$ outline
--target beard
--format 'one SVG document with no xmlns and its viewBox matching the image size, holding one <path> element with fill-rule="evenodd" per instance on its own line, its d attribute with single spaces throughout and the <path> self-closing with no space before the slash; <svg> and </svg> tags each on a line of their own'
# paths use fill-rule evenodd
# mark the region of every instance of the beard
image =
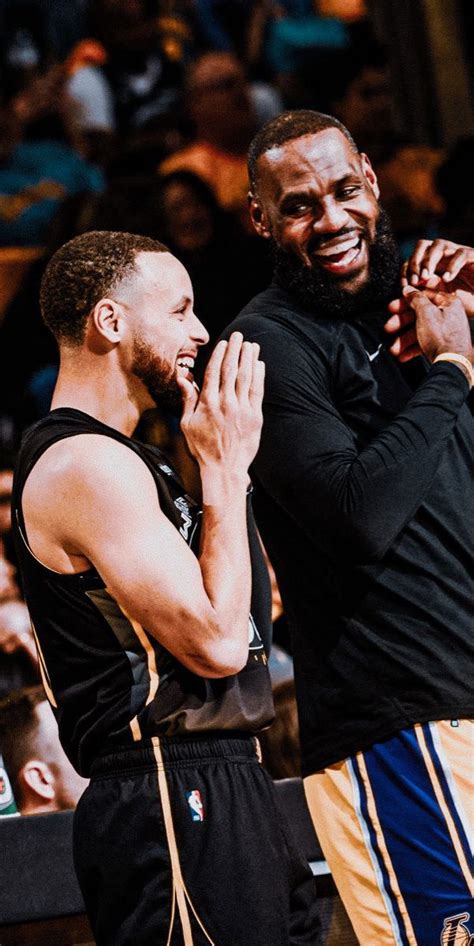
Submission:
<svg viewBox="0 0 474 946">
<path fill-rule="evenodd" d="M 176 377 L 176 369 L 153 351 L 148 343 L 139 337 L 134 338 L 132 372 L 144 385 L 156 405 L 166 408 L 175 413 L 182 408 L 182 395 Z"/>
<path fill-rule="evenodd" d="M 306 309 L 315 310 L 324 317 L 334 319 L 349 320 L 365 315 L 383 307 L 399 293 L 399 281 L 400 261 L 398 248 L 387 213 L 381 207 L 374 237 L 370 237 L 366 230 L 362 235 L 368 245 L 368 279 L 361 288 L 352 292 L 342 287 L 336 277 L 327 272 L 318 264 L 308 267 L 295 255 L 286 251 L 271 237 L 270 245 L 273 258 L 275 279 L 280 286 L 294 294 Z M 331 234 L 332 238 L 341 234 Z M 324 235 L 321 240 L 328 238 Z"/>
</svg>

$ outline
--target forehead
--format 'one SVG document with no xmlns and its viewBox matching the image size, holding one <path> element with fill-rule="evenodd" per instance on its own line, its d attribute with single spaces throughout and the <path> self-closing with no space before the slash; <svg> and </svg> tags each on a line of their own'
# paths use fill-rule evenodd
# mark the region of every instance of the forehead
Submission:
<svg viewBox="0 0 474 946">
<path fill-rule="evenodd" d="M 136 255 L 135 266 L 135 271 L 131 278 L 129 285 L 131 290 L 153 294 L 157 294 L 157 300 L 171 300 L 184 296 L 192 296 L 192 290 L 190 278 L 185 268 L 170 252 L 141 252 Z"/>
<path fill-rule="evenodd" d="M 258 158 L 259 192 L 265 197 L 277 200 L 289 192 L 339 181 L 348 175 L 361 173 L 361 166 L 359 154 L 354 152 L 347 138 L 337 128 L 330 128 L 317 133 L 308 135 L 289 141 L 266 152 Z"/>
</svg>

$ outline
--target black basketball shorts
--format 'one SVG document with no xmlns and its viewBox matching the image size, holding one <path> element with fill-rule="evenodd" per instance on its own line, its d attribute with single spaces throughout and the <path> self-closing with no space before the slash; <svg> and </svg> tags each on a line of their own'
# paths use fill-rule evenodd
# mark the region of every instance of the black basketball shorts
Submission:
<svg viewBox="0 0 474 946">
<path fill-rule="evenodd" d="M 103 756 L 94 766 L 92 779 L 75 812 L 74 853 L 77 874 L 98 946 L 284 946 L 317 943 L 318 924 L 313 879 L 306 861 L 297 853 L 288 828 L 277 809 L 272 781 L 257 759 L 255 739 L 231 735 L 227 738 L 153 739 L 146 748 L 140 747 Z"/>
</svg>

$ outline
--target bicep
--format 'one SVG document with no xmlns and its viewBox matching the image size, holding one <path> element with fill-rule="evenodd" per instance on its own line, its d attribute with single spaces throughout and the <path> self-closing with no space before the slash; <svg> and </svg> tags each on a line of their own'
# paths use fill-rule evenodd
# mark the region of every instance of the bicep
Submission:
<svg viewBox="0 0 474 946">
<path fill-rule="evenodd" d="M 204 588 L 199 563 L 179 533 L 160 508 L 156 485 L 150 471 L 141 459 L 128 448 L 112 441 L 112 445 L 101 446 L 101 454 L 88 462 L 85 477 L 79 471 L 68 502 L 63 509 L 63 528 L 68 541 L 94 565 L 112 595 L 127 614 L 144 627 L 180 660 L 192 651 L 196 628 L 212 619 L 212 609 Z"/>
</svg>

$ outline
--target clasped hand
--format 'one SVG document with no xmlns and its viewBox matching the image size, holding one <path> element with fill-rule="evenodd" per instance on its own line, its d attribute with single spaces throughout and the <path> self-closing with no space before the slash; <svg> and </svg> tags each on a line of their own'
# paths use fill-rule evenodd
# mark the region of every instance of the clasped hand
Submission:
<svg viewBox="0 0 474 946">
<path fill-rule="evenodd" d="M 473 349 L 468 319 L 474 316 L 474 249 L 456 244 L 446 240 L 438 239 L 433 241 L 421 240 L 402 269 L 402 296 L 389 304 L 391 315 L 385 326 L 388 333 L 397 335 L 389 351 L 400 361 L 405 362 L 423 353 L 431 362 L 439 353 L 454 352 L 473 360 Z"/>
</svg>

